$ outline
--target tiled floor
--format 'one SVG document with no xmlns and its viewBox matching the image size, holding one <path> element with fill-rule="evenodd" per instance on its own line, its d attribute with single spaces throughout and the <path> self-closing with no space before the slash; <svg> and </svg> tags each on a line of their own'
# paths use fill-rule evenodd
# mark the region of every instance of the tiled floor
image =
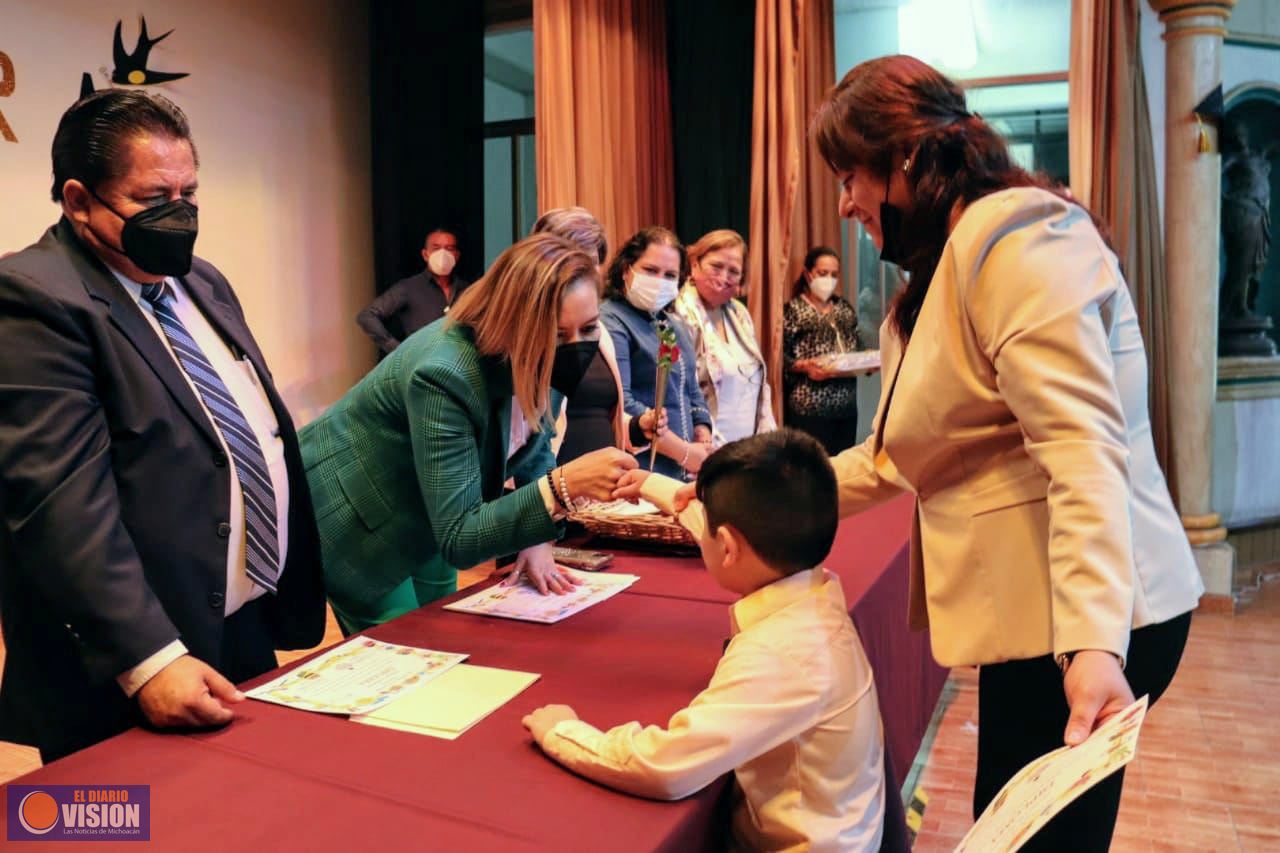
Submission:
<svg viewBox="0 0 1280 853">
<path fill-rule="evenodd" d="M 1168 693 L 1149 715 L 1140 744 L 1139 756 L 1130 766 L 1113 850 L 1122 853 L 1133 851 L 1280 851 L 1280 634 L 1280 578 L 1270 582 L 1235 615 L 1197 614 L 1181 669 Z M 968 829 L 977 728 L 976 671 L 956 670 L 944 692 L 942 718 L 919 780 L 929 798 L 916 851 L 950 851 Z M 33 750 L 0 742 L 0 783 L 38 767 Z M 468 585 L 488 574 L 488 566 L 462 573 L 460 585 Z M 323 646 L 342 638 L 331 618 Z M 306 652 L 281 656 L 286 660 Z"/>
<path fill-rule="evenodd" d="M 1129 767 L 1112 851 L 1280 851 L 1280 643 L 1280 579 L 1273 579 L 1233 615 L 1197 613 L 1186 653 L 1173 685 L 1147 717 L 1136 760 Z M 919 783 L 929 797 L 915 849 L 919 851 L 951 851 L 971 824 L 971 800 L 977 729 L 977 671 L 956 670 L 942 698 L 946 706 Z"/>
</svg>

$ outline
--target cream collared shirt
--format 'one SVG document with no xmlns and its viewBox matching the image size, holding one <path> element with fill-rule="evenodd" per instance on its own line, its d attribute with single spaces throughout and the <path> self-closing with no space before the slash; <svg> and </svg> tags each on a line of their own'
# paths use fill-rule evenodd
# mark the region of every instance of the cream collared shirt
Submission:
<svg viewBox="0 0 1280 853">
<path fill-rule="evenodd" d="M 279 562 L 282 571 L 287 556 L 289 497 L 288 475 L 279 425 L 254 367 L 247 359 L 238 359 L 177 280 L 167 277 L 166 284 L 172 297 L 173 310 L 216 371 L 252 429 L 264 454 L 275 495 Z M 231 478 L 226 585 L 224 615 L 230 616 L 246 603 L 263 595 L 267 591 L 250 580 L 245 570 L 245 516 L 242 492 L 237 475 Z M 188 651 L 181 641 L 177 639 L 116 678 L 126 695 L 133 696 L 152 676 Z M 112 269 L 114 275 L 134 300 L 178 365 L 214 429 L 234 474 L 234 459 L 198 390 L 182 368 L 149 303 L 141 296 L 141 285 Z"/>
<path fill-rule="evenodd" d="M 686 797 L 733 769 L 742 794 L 732 819 L 735 845 L 750 849 L 833 851 L 877 850 L 881 841 L 885 801 L 882 728 L 871 669 L 848 614 L 838 577 L 820 568 L 789 576 L 746 596 L 731 608 L 733 637 L 707 688 L 663 728 L 631 722 L 604 733 L 582 721 L 561 721 L 546 734 L 542 746 L 547 754 L 577 773 L 632 794 L 664 800 Z"/>
</svg>

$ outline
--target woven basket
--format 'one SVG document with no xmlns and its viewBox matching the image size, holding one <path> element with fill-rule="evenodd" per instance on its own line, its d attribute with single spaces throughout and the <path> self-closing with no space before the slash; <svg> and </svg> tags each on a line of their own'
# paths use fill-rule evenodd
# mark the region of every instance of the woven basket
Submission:
<svg viewBox="0 0 1280 853">
<path fill-rule="evenodd" d="M 605 503 L 585 508 L 572 512 L 568 518 L 580 524 L 592 534 L 597 536 L 635 542 L 696 550 L 697 544 L 692 535 L 672 517 L 659 513 L 620 516 L 610 512 L 614 505 Z"/>
</svg>

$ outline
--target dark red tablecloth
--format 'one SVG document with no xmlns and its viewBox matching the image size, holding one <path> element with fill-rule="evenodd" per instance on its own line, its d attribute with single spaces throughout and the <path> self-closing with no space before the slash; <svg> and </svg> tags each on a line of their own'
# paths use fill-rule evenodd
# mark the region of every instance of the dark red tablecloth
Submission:
<svg viewBox="0 0 1280 853">
<path fill-rule="evenodd" d="M 706 685 L 729 631 L 725 599 L 695 562 L 619 556 L 616 569 L 643 575 L 631 590 L 555 625 L 547 626 L 445 612 L 434 604 L 368 632 L 377 639 L 471 654 L 470 663 L 539 672 L 541 680 L 455 742 L 353 724 L 347 720 L 251 701 L 237 707 L 238 720 L 220 732 L 166 736 L 136 729 L 15 780 L 23 784 L 150 784 L 152 808 L 151 839 L 166 850 L 223 848 L 284 850 L 369 849 L 698 850 L 722 844 L 725 780 L 682 802 L 656 803 L 619 794 L 564 772 L 540 754 L 518 722 L 529 709 L 551 702 L 570 703 L 586 719 L 603 728 L 631 720 L 662 723 Z M 845 523 L 830 564 L 840 573 L 878 678 L 892 772 L 899 766 L 912 737 L 917 745 L 937 694 L 932 663 L 904 627 L 906 571 L 902 547 L 911 504 L 894 504 Z M 896 707 L 897 696 L 910 697 L 911 709 Z"/>
</svg>

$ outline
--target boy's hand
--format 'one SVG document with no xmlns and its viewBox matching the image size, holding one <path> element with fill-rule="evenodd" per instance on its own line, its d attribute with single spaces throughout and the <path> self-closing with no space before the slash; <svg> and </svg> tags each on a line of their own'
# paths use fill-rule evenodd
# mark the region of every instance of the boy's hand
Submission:
<svg viewBox="0 0 1280 853">
<path fill-rule="evenodd" d="M 637 468 L 625 472 L 619 480 L 613 494 L 613 500 L 624 499 L 633 503 L 637 502 L 641 494 L 641 488 L 649 475 L 649 471 Z"/>
<path fill-rule="evenodd" d="M 683 511 L 696 497 L 696 484 L 690 483 L 683 486 L 676 492 L 674 500 L 674 509 L 677 514 Z"/>
<path fill-rule="evenodd" d="M 535 741 L 540 745 L 549 731 L 558 723 L 562 721 L 579 719 L 571 707 L 564 705 L 549 705 L 538 709 L 525 716 L 522 721 L 523 725 L 530 731 Z"/>
</svg>

